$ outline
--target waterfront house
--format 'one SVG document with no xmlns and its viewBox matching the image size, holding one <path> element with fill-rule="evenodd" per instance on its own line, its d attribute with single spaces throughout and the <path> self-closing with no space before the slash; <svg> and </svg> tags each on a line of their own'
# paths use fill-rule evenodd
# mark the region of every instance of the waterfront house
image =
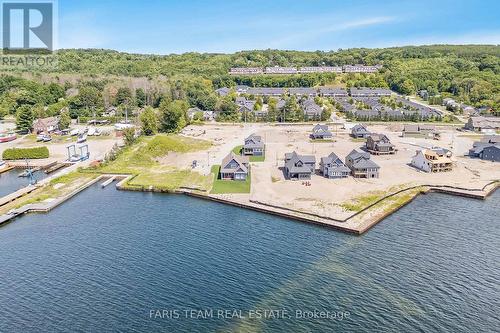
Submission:
<svg viewBox="0 0 500 333">
<path fill-rule="evenodd" d="M 395 146 L 392 144 L 387 136 L 383 134 L 371 134 L 367 137 L 366 146 L 367 150 L 372 154 L 378 155 L 387 154 L 395 154 L 396 152 Z"/>
<path fill-rule="evenodd" d="M 320 171 L 323 176 L 327 178 L 347 178 L 351 171 L 344 163 L 336 154 L 332 152 L 329 156 L 321 158 L 320 163 Z"/>
<path fill-rule="evenodd" d="M 496 135 L 497 136 L 488 136 L 484 137 L 481 141 L 473 143 L 473 147 L 469 151 L 469 156 L 486 160 L 500 162 L 500 136 Z"/>
<path fill-rule="evenodd" d="M 439 133 L 436 131 L 435 126 L 431 125 L 423 124 L 422 125 L 416 124 L 406 124 L 408 125 L 404 125 L 404 130 L 403 128 L 402 135 L 403 137 L 426 138 L 432 138 L 436 139 L 439 138 Z"/>
<path fill-rule="evenodd" d="M 442 148 L 431 148 L 433 149 L 417 150 L 416 155 L 412 157 L 411 165 L 420 170 L 427 172 L 433 172 L 431 173 L 452 171 L 453 167 L 453 163 L 451 159 L 451 153 L 449 150 Z"/>
<path fill-rule="evenodd" d="M 239 156 L 232 152 L 226 156 L 222 161 L 220 172 L 220 179 L 225 180 L 241 180 L 243 181 L 247 179 L 249 172 L 249 158 L 246 156 Z"/>
<path fill-rule="evenodd" d="M 311 138 L 314 139 L 330 139 L 334 136 L 333 135 L 328 129 L 328 127 L 329 126 L 325 125 L 318 124 L 314 126 L 311 134 L 310 135 Z"/>
<path fill-rule="evenodd" d="M 474 117 L 470 117 L 464 127 L 465 129 L 473 131 L 482 131 L 490 129 L 494 131 L 500 129 L 500 117 L 492 117 L 476 116 Z"/>
<path fill-rule="evenodd" d="M 245 155 L 260 156 L 264 155 L 265 147 L 265 145 L 263 141 L 261 136 L 258 136 L 254 134 L 251 135 L 245 139 L 244 144 L 242 151 L 242 154 Z"/>
<path fill-rule="evenodd" d="M 300 155 L 295 152 L 285 154 L 285 159 L 284 172 L 286 179 L 299 180 L 310 179 L 315 170 L 316 160 L 314 156 L 310 155 Z"/>
<path fill-rule="evenodd" d="M 371 133 L 367 130 L 366 126 L 361 124 L 356 124 L 351 130 L 351 136 L 355 138 L 364 138 L 368 137 Z"/>
<path fill-rule="evenodd" d="M 45 118 L 40 118 L 33 122 L 33 133 L 36 134 L 43 133 L 47 133 L 47 134 L 59 129 L 59 117 L 49 117 Z"/>
<path fill-rule="evenodd" d="M 370 153 L 360 152 L 353 150 L 346 158 L 346 165 L 351 171 L 351 175 L 356 178 L 379 178 L 379 173 L 380 167 L 374 162 L 370 158 Z"/>
</svg>

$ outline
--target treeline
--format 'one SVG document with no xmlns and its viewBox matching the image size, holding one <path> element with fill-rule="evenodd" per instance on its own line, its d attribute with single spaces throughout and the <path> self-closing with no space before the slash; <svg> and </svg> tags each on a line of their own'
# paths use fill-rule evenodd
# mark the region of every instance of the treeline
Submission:
<svg viewBox="0 0 500 333">
<path fill-rule="evenodd" d="M 461 102 L 478 107 L 487 106 L 498 112 L 500 108 L 500 46 L 482 45 L 435 45 L 435 46 L 401 47 L 378 49 L 352 49 L 324 52 L 281 51 L 277 50 L 245 51 L 229 54 L 209 54 L 189 53 L 165 56 L 132 54 L 103 50 L 58 50 L 58 67 L 27 70 L 35 76 L 45 70 L 55 77 L 59 74 L 93 77 L 75 82 L 64 82 L 56 79 L 51 83 L 42 83 L 18 78 L 20 69 L 3 67 L 13 75 L 0 76 L 0 117 L 10 114 L 22 117 L 27 124 L 31 118 L 61 114 L 65 110 L 72 118 L 104 115 L 108 106 L 115 106 L 118 117 L 126 113 L 149 106 L 157 109 L 162 102 L 170 103 L 176 100 L 185 101 L 189 107 L 198 107 L 203 110 L 224 110 L 234 108 L 230 102 L 216 95 L 214 89 L 225 86 L 243 85 L 266 87 L 290 87 L 328 85 L 386 87 L 403 94 L 414 94 L 420 90 L 427 90 L 433 100 L 440 100 L 432 96 L 452 97 Z M 331 74 L 232 76 L 226 75 L 231 67 L 246 66 L 311 66 L 357 64 L 383 64 L 382 70 L 375 74 Z M 127 83 L 127 79 L 144 78 L 144 84 L 139 86 Z M 108 75 L 123 76 L 125 80 L 99 79 Z"/>
</svg>

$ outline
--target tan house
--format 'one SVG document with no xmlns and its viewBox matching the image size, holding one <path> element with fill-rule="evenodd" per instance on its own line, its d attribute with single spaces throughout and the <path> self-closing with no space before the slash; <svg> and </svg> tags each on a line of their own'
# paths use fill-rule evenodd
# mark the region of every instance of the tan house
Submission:
<svg viewBox="0 0 500 333">
<path fill-rule="evenodd" d="M 412 158 L 411 165 L 420 170 L 427 172 L 433 172 L 431 173 L 452 171 L 453 167 L 453 162 L 451 159 L 451 153 L 449 150 L 442 148 L 433 148 L 431 149 L 421 150 L 417 150 L 416 155 Z"/>
<path fill-rule="evenodd" d="M 46 118 L 40 118 L 36 120 L 33 124 L 33 133 L 36 134 L 43 133 L 47 133 L 47 134 L 59 129 L 59 117 L 48 117 Z"/>
</svg>

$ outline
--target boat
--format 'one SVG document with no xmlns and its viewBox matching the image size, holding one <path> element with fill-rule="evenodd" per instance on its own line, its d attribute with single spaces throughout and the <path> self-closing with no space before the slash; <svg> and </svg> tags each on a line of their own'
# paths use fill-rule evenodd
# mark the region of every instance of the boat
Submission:
<svg viewBox="0 0 500 333">
<path fill-rule="evenodd" d="M 41 140 L 44 142 L 50 142 L 52 139 L 50 135 L 44 135 L 43 139 Z"/>
<path fill-rule="evenodd" d="M 79 135 L 79 131 L 78 129 L 74 129 L 69 132 L 69 133 L 71 136 L 75 136 Z"/>
<path fill-rule="evenodd" d="M 87 139 L 87 134 L 82 134 L 78 136 L 77 143 L 82 143 L 86 141 Z"/>
<path fill-rule="evenodd" d="M 12 141 L 16 139 L 17 137 L 15 133 L 0 133 L 0 143 L 3 143 Z"/>
<path fill-rule="evenodd" d="M 18 177 L 29 177 L 31 173 L 32 175 L 34 171 L 35 170 L 27 169 L 25 170 L 19 174 L 18 173 Z"/>
<path fill-rule="evenodd" d="M 91 136 L 95 135 L 96 131 L 96 128 L 92 127 L 90 127 L 87 133 L 87 135 Z"/>
<path fill-rule="evenodd" d="M 134 125 L 127 123 L 116 123 L 114 126 L 116 130 L 120 131 L 125 129 L 128 128 L 133 128 L 134 126 Z"/>
<path fill-rule="evenodd" d="M 0 169 L 2 169 L 6 164 L 6 162 L 2 160 L 0 160 Z"/>
</svg>

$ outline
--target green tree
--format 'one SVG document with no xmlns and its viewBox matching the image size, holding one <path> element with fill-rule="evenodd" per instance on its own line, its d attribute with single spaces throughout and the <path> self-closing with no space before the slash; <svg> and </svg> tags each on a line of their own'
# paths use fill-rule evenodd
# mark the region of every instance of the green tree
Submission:
<svg viewBox="0 0 500 333">
<path fill-rule="evenodd" d="M 187 122 L 187 117 L 186 112 L 189 107 L 188 102 L 181 100 L 175 100 L 170 103 L 162 103 L 160 106 L 160 127 L 163 132 L 171 133 L 176 132 L 186 126 Z"/>
<path fill-rule="evenodd" d="M 146 104 L 147 97 L 144 91 L 145 90 L 141 88 L 137 88 L 139 89 L 136 89 L 136 103 L 139 108 L 141 108 L 145 106 Z"/>
<path fill-rule="evenodd" d="M 131 91 L 128 87 L 120 87 L 117 92 L 115 100 L 115 104 L 116 106 L 123 105 L 127 105 L 129 106 L 133 104 L 133 102 L 132 104 L 133 99 Z"/>
<path fill-rule="evenodd" d="M 32 109 L 29 105 L 22 105 L 17 109 L 16 116 L 16 125 L 17 129 L 22 130 L 30 130 L 34 127 L 33 126 L 34 117 Z"/>
<path fill-rule="evenodd" d="M 157 116 L 155 113 L 154 109 L 151 107 L 146 107 L 146 109 L 142 112 L 140 116 L 141 128 L 143 133 L 148 136 L 156 134 L 158 131 L 159 124 Z"/>
<path fill-rule="evenodd" d="M 60 130 L 69 128 L 69 127 L 71 123 L 71 118 L 69 112 L 69 111 L 66 107 L 62 112 L 61 110 L 59 121 L 59 128 L 62 129 Z"/>
<path fill-rule="evenodd" d="M 123 135 L 125 144 L 128 146 L 132 145 L 137 139 L 136 135 L 135 134 L 135 128 L 131 127 L 126 127 L 128 128 L 123 129 Z"/>
</svg>

